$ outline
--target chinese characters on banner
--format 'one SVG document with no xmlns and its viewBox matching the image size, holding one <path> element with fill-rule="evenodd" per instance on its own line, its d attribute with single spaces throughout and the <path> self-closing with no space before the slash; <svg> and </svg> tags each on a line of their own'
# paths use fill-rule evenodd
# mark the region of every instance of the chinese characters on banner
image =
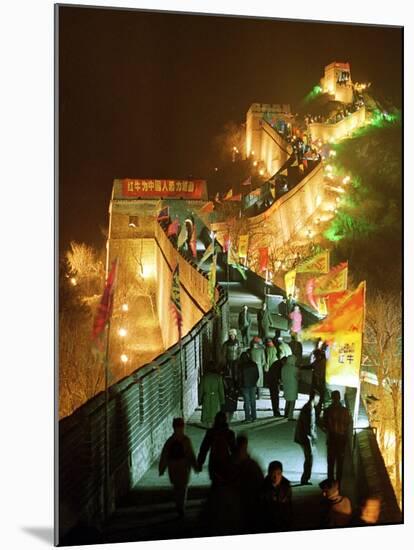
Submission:
<svg viewBox="0 0 414 550">
<path fill-rule="evenodd" d="M 154 198 L 165 197 L 194 199 L 207 199 L 207 192 L 206 181 L 197 179 L 191 180 L 170 180 L 140 179 L 122 179 L 122 193 L 124 197 L 133 197 Z"/>
<path fill-rule="evenodd" d="M 348 332 L 344 331 L 335 334 L 334 340 L 330 347 L 330 351 L 326 366 L 326 383 L 332 385 L 341 385 L 351 387 L 358 387 L 359 382 L 362 342 L 362 333 Z"/>
<path fill-rule="evenodd" d="M 330 264 L 330 257 L 329 250 L 325 250 L 311 257 L 306 259 L 296 266 L 297 273 L 328 273 Z"/>
</svg>

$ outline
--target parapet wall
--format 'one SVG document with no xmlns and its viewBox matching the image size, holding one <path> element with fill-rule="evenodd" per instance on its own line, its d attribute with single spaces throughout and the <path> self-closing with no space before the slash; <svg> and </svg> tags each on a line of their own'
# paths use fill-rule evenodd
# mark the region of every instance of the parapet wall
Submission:
<svg viewBox="0 0 414 550">
<path fill-rule="evenodd" d="M 318 141 L 319 139 L 323 142 L 329 142 L 336 141 L 352 133 L 357 128 L 365 123 L 366 113 L 364 105 L 360 109 L 343 118 L 342 120 L 334 124 L 322 123 L 310 123 L 308 126 L 311 136 L 312 141 Z"/>
</svg>

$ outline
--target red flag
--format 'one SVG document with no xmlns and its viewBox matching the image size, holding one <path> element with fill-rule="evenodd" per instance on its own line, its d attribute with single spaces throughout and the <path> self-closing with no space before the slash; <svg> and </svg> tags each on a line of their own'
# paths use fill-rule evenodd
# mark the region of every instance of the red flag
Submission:
<svg viewBox="0 0 414 550">
<path fill-rule="evenodd" d="M 263 247 L 265 248 L 259 248 L 259 272 L 267 270 L 269 257 L 268 254 L 268 247 Z"/>
<path fill-rule="evenodd" d="M 193 257 L 196 258 L 197 256 L 196 241 L 197 243 L 196 234 L 196 226 L 194 222 L 192 226 L 192 231 L 191 238 L 189 244 Z"/>
<path fill-rule="evenodd" d="M 112 266 L 107 279 L 101 301 L 96 313 L 93 326 L 92 337 L 95 341 L 104 330 L 112 314 L 114 291 L 116 282 L 118 262 L 118 258 L 112 262 Z"/>
<path fill-rule="evenodd" d="M 345 298 L 350 294 L 350 290 L 345 290 L 345 291 L 333 293 L 326 296 L 328 303 L 328 309 L 329 313 L 335 309 L 342 301 Z"/>
<path fill-rule="evenodd" d="M 169 224 L 167 231 L 167 236 L 171 236 L 176 235 L 178 234 L 179 226 L 179 222 L 177 218 Z"/>
<path fill-rule="evenodd" d="M 201 212 L 208 213 L 212 212 L 214 209 L 214 204 L 212 201 L 208 201 L 200 210 Z"/>
<path fill-rule="evenodd" d="M 229 233 L 228 233 L 224 235 L 223 251 L 224 253 L 228 253 L 229 249 L 230 249 L 231 241 Z"/>
</svg>

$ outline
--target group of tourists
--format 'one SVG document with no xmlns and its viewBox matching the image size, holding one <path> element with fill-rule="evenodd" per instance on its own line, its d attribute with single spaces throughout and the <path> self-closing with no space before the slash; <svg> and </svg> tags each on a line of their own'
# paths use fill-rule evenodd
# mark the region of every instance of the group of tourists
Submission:
<svg viewBox="0 0 414 550">
<path fill-rule="evenodd" d="M 183 418 L 175 418 L 173 422 L 173 433 L 163 447 L 159 464 L 159 474 L 163 475 L 167 469 L 173 489 L 177 511 L 180 517 L 184 517 L 188 486 L 192 469 L 196 473 L 201 472 L 208 457 L 208 470 L 211 486 L 206 509 L 207 522 L 209 533 L 217 535 L 226 534 L 285 531 L 294 527 L 294 502 L 291 483 L 283 474 L 283 464 L 278 460 L 272 460 L 267 466 L 267 475 L 263 474 L 262 467 L 249 455 L 247 434 L 236 434 L 228 425 L 225 413 L 217 412 L 213 426 L 207 430 L 196 457 L 191 440 L 184 432 L 185 426 Z M 320 483 L 321 499 L 319 527 L 341 527 L 353 524 L 363 525 L 377 523 L 381 504 L 373 498 L 364 503 L 359 513 L 353 511 L 350 499 L 341 494 L 342 467 L 344 458 L 344 450 L 350 418 L 346 408 L 341 405 L 339 392 L 333 392 L 331 405 L 324 411 L 323 424 L 327 434 L 328 456 L 328 478 Z M 300 485 L 308 485 L 312 462 L 312 447 L 316 438 L 315 421 L 315 410 L 319 394 L 312 392 L 307 403 L 301 410 L 295 433 L 295 440 L 306 449 L 305 469 Z"/>
</svg>

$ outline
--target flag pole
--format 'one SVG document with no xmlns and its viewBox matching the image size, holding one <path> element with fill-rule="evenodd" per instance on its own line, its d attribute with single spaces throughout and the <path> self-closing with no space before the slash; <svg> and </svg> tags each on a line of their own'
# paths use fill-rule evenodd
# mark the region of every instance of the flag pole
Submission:
<svg viewBox="0 0 414 550">
<path fill-rule="evenodd" d="M 361 373 L 362 355 L 364 336 L 365 326 L 366 304 L 366 283 L 364 280 L 364 295 L 363 314 L 363 318 L 361 338 L 361 350 L 360 363 L 358 382 L 354 407 L 354 416 L 353 418 L 354 430 L 358 421 L 360 407 L 361 391 Z"/>
<path fill-rule="evenodd" d="M 110 493 L 109 489 L 110 483 L 109 484 L 110 474 L 109 459 L 110 455 L 109 450 L 109 381 L 109 353 L 110 331 L 110 317 L 107 326 L 107 334 L 106 351 L 104 365 L 105 367 L 104 372 L 105 396 L 104 419 L 104 427 L 105 431 L 104 442 L 105 462 L 104 477 L 104 515 L 106 521 L 109 517 L 109 493 Z"/>
</svg>

